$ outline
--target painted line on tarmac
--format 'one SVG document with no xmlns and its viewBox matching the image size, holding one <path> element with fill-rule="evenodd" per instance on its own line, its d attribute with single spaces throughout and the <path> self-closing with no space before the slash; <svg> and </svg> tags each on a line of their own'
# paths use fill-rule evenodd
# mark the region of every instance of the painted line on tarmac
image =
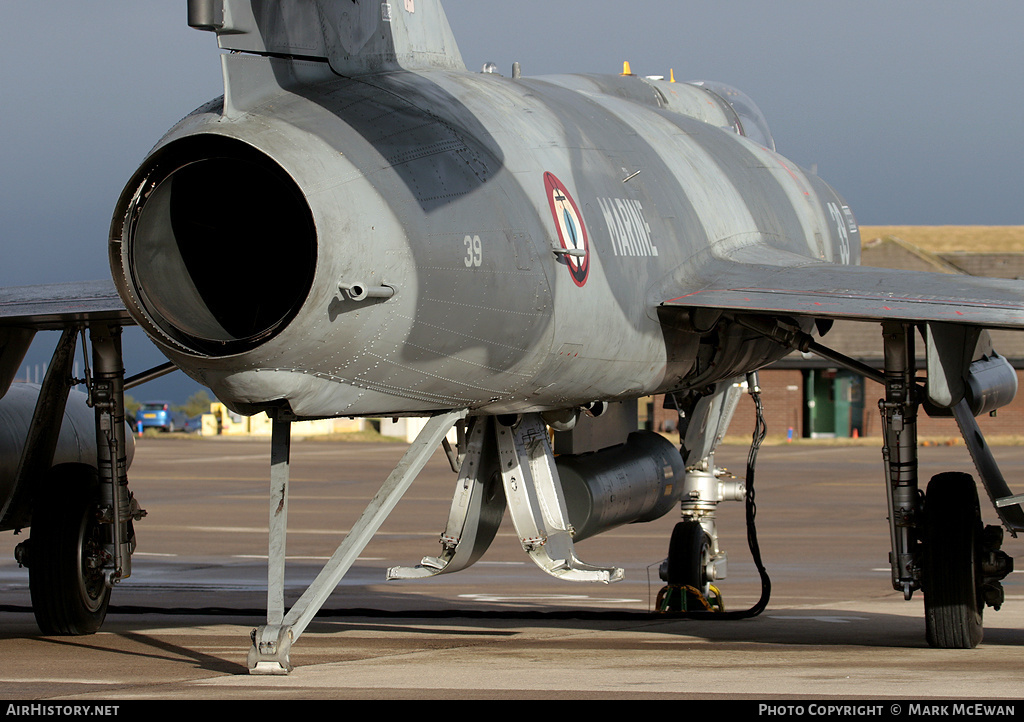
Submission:
<svg viewBox="0 0 1024 722">
<path fill-rule="evenodd" d="M 458 598 L 484 602 L 585 602 L 593 602 L 601 604 L 618 603 L 626 604 L 637 603 L 644 601 L 637 599 L 593 597 L 586 595 L 536 594 L 508 594 L 483 593 L 479 594 L 459 594 Z"/>
</svg>

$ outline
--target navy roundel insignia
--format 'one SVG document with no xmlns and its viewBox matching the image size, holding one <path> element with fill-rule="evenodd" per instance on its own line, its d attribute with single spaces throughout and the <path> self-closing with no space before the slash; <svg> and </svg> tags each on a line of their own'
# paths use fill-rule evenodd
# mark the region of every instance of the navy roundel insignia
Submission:
<svg viewBox="0 0 1024 722">
<path fill-rule="evenodd" d="M 581 288 L 588 280 L 590 255 L 589 242 L 586 229 L 582 217 L 574 200 L 566 187 L 549 171 L 545 176 L 545 185 L 550 206 L 562 248 L 571 251 L 584 251 L 583 255 L 575 255 L 565 254 L 561 256 L 562 262 L 566 264 L 574 283 Z"/>
</svg>

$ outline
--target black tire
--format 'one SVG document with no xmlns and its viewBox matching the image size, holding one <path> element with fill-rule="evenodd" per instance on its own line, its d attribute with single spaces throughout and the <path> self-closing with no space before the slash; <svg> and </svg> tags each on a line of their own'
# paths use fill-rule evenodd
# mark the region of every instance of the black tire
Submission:
<svg viewBox="0 0 1024 722">
<path fill-rule="evenodd" d="M 922 540 L 922 583 L 926 621 L 926 635 L 929 646 L 947 649 L 972 649 L 983 639 L 983 617 L 984 603 L 979 555 L 983 532 L 976 484 L 968 473 L 950 472 L 934 476 L 927 488 L 924 507 L 924 532 Z"/>
<path fill-rule="evenodd" d="M 95 633 L 104 621 L 109 604 L 110 590 L 104 583 L 102 571 L 87 563 L 102 542 L 103 529 L 95 518 L 99 484 L 96 469 L 85 465 L 72 464 L 54 467 L 35 489 L 29 553 L 29 582 L 34 615 L 43 635 L 83 635 Z"/>
<path fill-rule="evenodd" d="M 677 524 L 674 528 L 670 543 L 667 565 L 667 582 L 673 586 L 692 586 L 706 596 L 708 592 L 708 581 L 705 574 L 710 552 L 710 539 L 699 522 L 693 521 L 685 521 Z"/>
</svg>

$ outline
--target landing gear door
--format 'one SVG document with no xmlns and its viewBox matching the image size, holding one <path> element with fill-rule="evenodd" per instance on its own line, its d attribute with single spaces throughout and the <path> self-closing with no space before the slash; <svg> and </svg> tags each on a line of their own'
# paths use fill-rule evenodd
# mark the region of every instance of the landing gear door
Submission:
<svg viewBox="0 0 1024 722">
<path fill-rule="evenodd" d="M 964 397 L 969 366 L 976 356 L 977 347 L 984 345 L 991 349 L 991 342 L 988 332 L 978 328 L 948 324 L 928 324 L 925 328 L 926 356 L 927 360 L 927 396 L 930 403 L 942 409 L 948 409 L 954 406 Z"/>
</svg>

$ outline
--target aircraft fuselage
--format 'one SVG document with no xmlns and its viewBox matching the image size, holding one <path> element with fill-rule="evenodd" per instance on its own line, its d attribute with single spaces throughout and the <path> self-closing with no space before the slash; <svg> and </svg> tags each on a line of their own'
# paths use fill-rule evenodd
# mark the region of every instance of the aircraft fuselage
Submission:
<svg viewBox="0 0 1024 722">
<path fill-rule="evenodd" d="M 800 259 L 858 263 L 859 237 L 850 209 L 824 182 L 736 131 L 741 120 L 721 97 L 697 86 L 626 76 L 557 76 L 529 79 L 439 70 L 395 72 L 350 79 L 334 76 L 319 63 L 224 55 L 228 94 L 189 115 L 162 140 L 127 188 L 114 219 L 111 254 L 114 277 L 132 312 L 172 361 L 237 410 L 250 413 L 284 401 L 297 417 L 418 413 L 465 407 L 476 413 L 523 413 L 647 395 L 736 377 L 780 358 L 788 351 L 761 337 L 722 325 L 710 337 L 688 322 L 666 323 L 657 306 L 683 289 L 701 290 L 703 266 L 726 255 L 756 259 L 767 250 Z M 262 89 L 247 96 L 246 83 Z"/>
</svg>

